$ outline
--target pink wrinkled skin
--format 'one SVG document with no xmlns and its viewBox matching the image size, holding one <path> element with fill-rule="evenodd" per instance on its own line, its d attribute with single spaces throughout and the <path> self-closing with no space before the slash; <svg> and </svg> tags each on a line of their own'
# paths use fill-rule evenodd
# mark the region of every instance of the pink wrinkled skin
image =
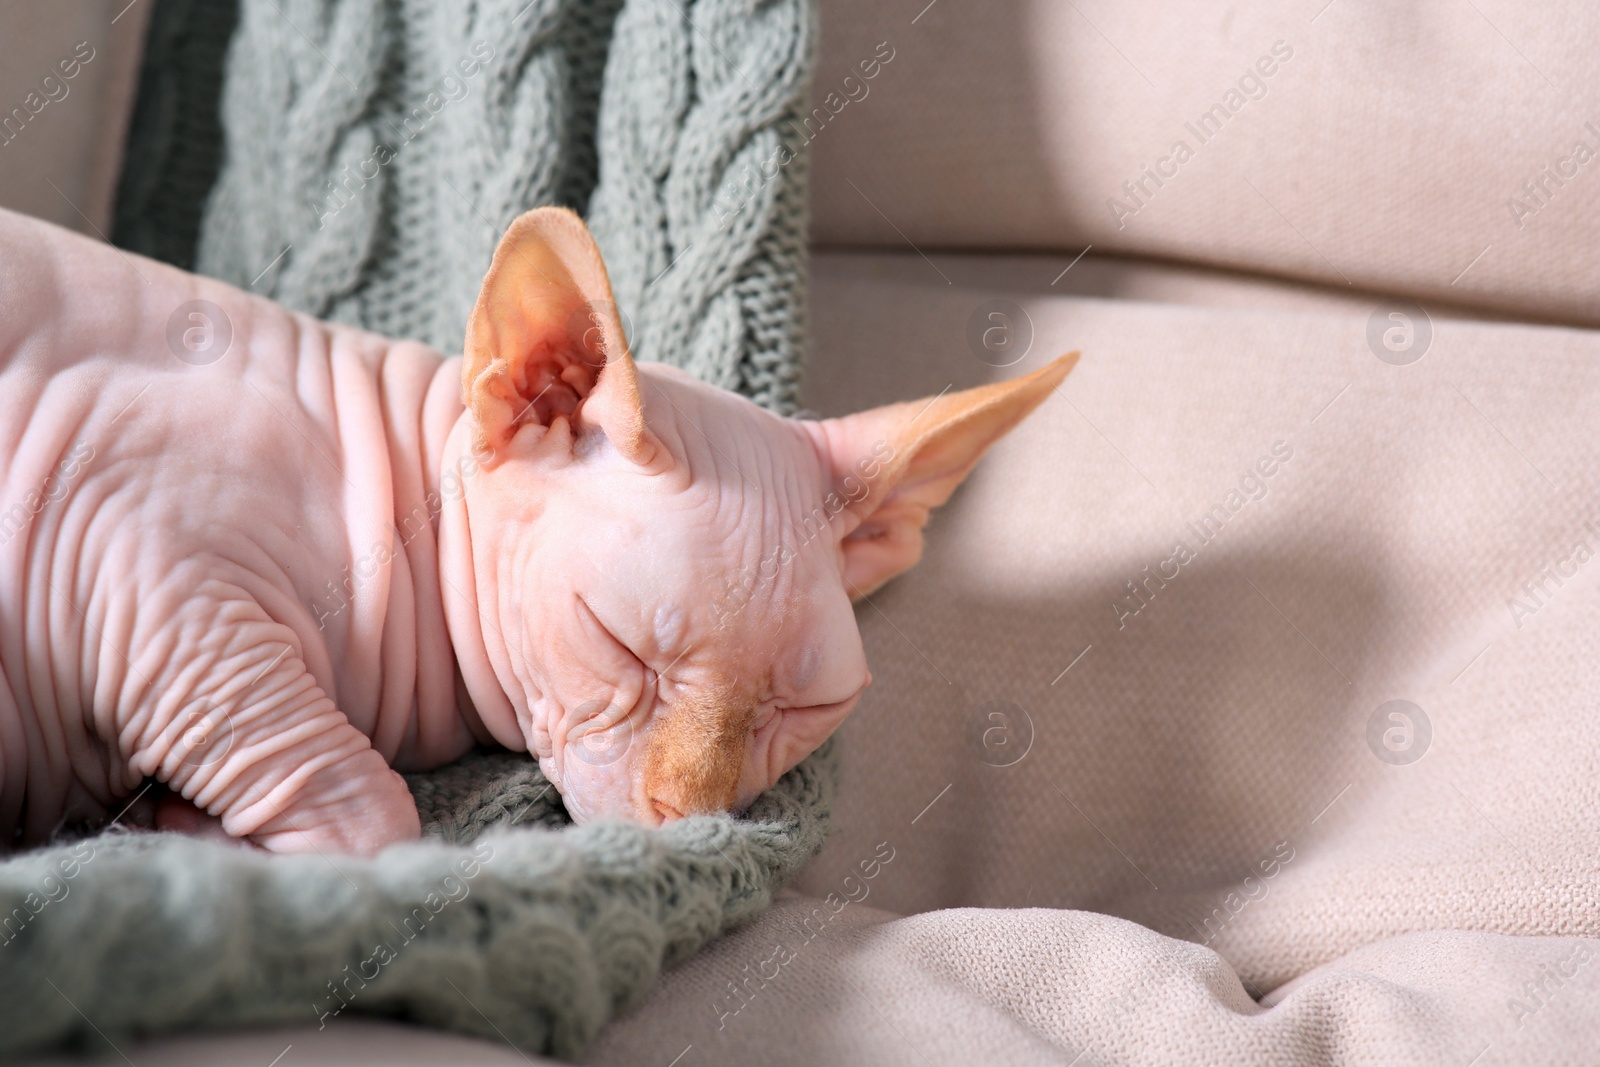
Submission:
<svg viewBox="0 0 1600 1067">
<path fill-rule="evenodd" d="M 534 754 L 578 822 L 613 816 L 655 824 L 689 813 L 742 807 L 825 740 L 871 680 L 850 601 L 916 563 L 928 509 L 943 502 L 985 448 L 1043 399 L 1070 367 L 1069 357 L 1022 381 L 822 422 L 787 420 L 661 364 L 632 364 L 613 319 L 587 368 L 550 374 L 517 363 L 526 348 L 560 348 L 574 311 L 609 307 L 603 269 L 575 215 L 532 212 L 509 231 L 485 290 L 469 341 L 465 403 L 462 358 L 311 319 L 227 287 L 0 210 L 0 833 L 17 845 L 47 840 L 60 824 L 114 815 L 152 777 L 239 837 L 275 850 L 370 852 L 419 835 L 418 813 L 398 771 L 438 767 L 487 742 Z M 217 353 L 219 325 L 181 312 L 194 299 L 214 305 L 232 339 Z M 529 297 L 513 255 L 554 286 Z M 207 821 L 191 808 L 164 823 L 194 829 Z"/>
</svg>

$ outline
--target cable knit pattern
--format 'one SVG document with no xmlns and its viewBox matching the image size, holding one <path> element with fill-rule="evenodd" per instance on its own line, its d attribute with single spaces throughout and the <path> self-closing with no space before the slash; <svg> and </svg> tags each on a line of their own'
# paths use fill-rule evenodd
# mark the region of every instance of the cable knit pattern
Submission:
<svg viewBox="0 0 1600 1067">
<path fill-rule="evenodd" d="M 284 0 L 282 5 L 245 2 L 230 53 L 222 106 L 227 156 L 203 220 L 198 259 L 198 270 L 270 296 L 292 307 L 325 316 L 335 302 L 354 290 L 373 254 L 389 174 L 381 171 L 343 209 L 317 219 L 312 199 L 326 197 L 330 176 L 357 167 L 375 154 L 378 138 L 370 122 L 358 121 L 373 106 L 374 79 L 352 80 L 382 65 L 386 42 L 381 0 L 351 0 L 335 5 L 316 0 Z M 237 123 L 242 113 L 251 116 L 244 130 Z"/>
<path fill-rule="evenodd" d="M 814 34 L 812 9 L 798 0 L 731 0 L 682 6 L 674 0 L 635 0 L 620 15 L 605 85 L 599 132 L 601 176 L 589 208 L 590 223 L 610 267 L 619 305 L 636 310 L 635 351 L 640 357 L 677 363 L 706 381 L 738 390 L 775 409 L 791 412 L 797 400 L 804 283 L 804 159 L 792 137 L 806 91 Z"/>
<path fill-rule="evenodd" d="M 815 31 L 810 0 L 632 0 L 619 8 L 616 0 L 486 0 L 462 9 L 410 0 L 244 0 L 223 102 L 228 156 L 204 214 L 198 269 L 313 314 L 458 351 L 476 288 L 499 236 L 519 213 L 545 203 L 587 208 L 640 358 L 663 360 L 785 413 L 797 403 L 805 278 L 805 161 L 792 132 L 806 95 Z"/>
<path fill-rule="evenodd" d="M 545 203 L 587 206 L 641 358 L 662 359 L 781 411 L 795 406 L 803 329 L 805 162 L 784 141 L 805 97 L 815 34 L 811 0 L 491 0 L 437 6 L 432 0 L 241 0 L 220 107 L 226 157 L 199 224 L 198 269 L 316 315 L 459 351 L 465 320 L 500 233 L 521 211 Z M 0 1054 L 177 1029 L 317 1020 L 349 1012 L 397 1016 L 514 1042 L 523 1052 L 575 1057 L 608 1019 L 639 1001 L 661 971 L 759 911 L 824 841 L 840 774 L 832 741 L 787 775 L 743 817 L 696 817 L 653 831 L 621 823 L 572 828 L 555 793 L 526 755 L 480 753 L 439 771 L 407 776 L 429 840 L 366 859 L 266 855 L 175 835 L 114 832 L 17 856 L 0 865 Z M 214 158 L 199 63 L 144 73 L 158 99 L 141 100 L 135 116 L 151 161 L 129 160 L 118 236 L 139 250 L 181 259 L 199 160 Z M 232 6 L 162 0 L 157 23 L 172 41 L 204 40 L 232 18 Z"/>
</svg>

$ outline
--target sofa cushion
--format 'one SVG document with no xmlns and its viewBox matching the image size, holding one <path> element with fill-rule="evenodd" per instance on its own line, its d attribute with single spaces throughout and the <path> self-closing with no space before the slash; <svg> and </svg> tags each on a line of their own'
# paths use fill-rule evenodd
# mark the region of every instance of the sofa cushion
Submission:
<svg viewBox="0 0 1600 1067">
<path fill-rule="evenodd" d="M 797 885 L 822 897 L 883 839 L 904 848 L 873 903 L 902 914 L 956 906 L 1081 908 L 1109 913 L 1217 949 L 1253 988 L 1266 991 L 1362 945 L 1405 932 L 1451 928 L 1546 934 L 1600 934 L 1600 841 L 1596 837 L 1600 598 L 1600 440 L 1590 430 L 1600 397 L 1600 333 L 1427 317 L 1415 309 L 1277 293 L 1273 310 L 1057 295 L 985 286 L 982 264 L 935 257 L 949 283 L 917 254 L 894 257 L 819 256 L 815 264 L 811 406 L 828 415 L 1024 372 L 1071 348 L 1084 356 L 1058 393 L 996 447 L 930 525 L 924 561 L 857 609 L 875 682 L 844 727 L 846 769 L 834 837 Z M 998 299 L 1020 346 L 1006 354 L 968 347 L 974 321 L 992 328 Z M 1078 275 L 1082 262 L 1057 283 L 1138 291 L 1137 269 Z M 1040 258 L 1034 276 L 1046 284 L 1060 260 Z M 1242 303 L 1247 285 L 1212 284 Z"/>
<path fill-rule="evenodd" d="M 1263 0 L 1224 5 L 1005 0 L 982 4 L 919 0 L 879 5 L 822 0 L 823 46 L 814 91 L 814 238 L 822 244 L 897 248 L 1038 249 L 1132 252 L 1289 275 L 1350 288 L 1405 292 L 1427 301 L 1489 306 L 1511 314 L 1593 324 L 1600 318 L 1600 117 L 1587 90 L 1600 76 L 1600 7 L 1572 0 L 1542 6 L 1536 19 L 1511 2 L 1316 0 L 1289 5 Z"/>
</svg>

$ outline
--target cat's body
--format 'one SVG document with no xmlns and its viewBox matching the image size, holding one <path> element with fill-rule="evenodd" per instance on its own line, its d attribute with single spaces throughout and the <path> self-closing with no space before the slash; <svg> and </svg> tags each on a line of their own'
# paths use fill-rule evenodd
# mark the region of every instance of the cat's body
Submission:
<svg viewBox="0 0 1600 1067">
<path fill-rule="evenodd" d="M 830 733 L 867 680 L 846 592 L 852 532 L 871 520 L 864 492 L 837 509 L 818 511 L 863 445 L 849 426 L 785 421 L 660 365 L 634 366 L 609 318 L 603 267 L 573 215 L 533 212 L 505 240 L 471 325 L 466 359 L 316 321 L 249 295 L 0 210 L 0 840 L 41 841 L 64 820 L 91 820 L 113 811 L 149 776 L 220 818 L 226 831 L 271 847 L 370 850 L 417 835 L 416 809 L 395 769 L 436 767 L 487 741 L 535 751 L 579 818 L 605 814 L 655 819 L 746 802 Z M 711 595 L 774 554 L 785 554 L 729 611 Z M 887 520 L 861 547 L 873 553 L 904 541 Z M 809 540 L 792 536 L 810 514 L 824 516 Z M 878 584 L 890 571 L 875 564 L 853 584 Z"/>
</svg>

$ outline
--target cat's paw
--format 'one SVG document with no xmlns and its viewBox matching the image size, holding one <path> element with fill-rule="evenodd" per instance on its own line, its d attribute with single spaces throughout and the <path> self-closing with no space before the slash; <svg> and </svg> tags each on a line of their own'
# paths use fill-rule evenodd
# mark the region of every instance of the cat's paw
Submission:
<svg viewBox="0 0 1600 1067">
<path fill-rule="evenodd" d="M 402 776 L 391 769 L 377 752 L 368 748 L 314 772 L 275 813 L 249 835 L 249 840 L 271 851 L 284 853 L 303 852 L 342 853 L 369 856 L 390 845 L 420 839 L 421 829 L 416 805 Z"/>
</svg>

